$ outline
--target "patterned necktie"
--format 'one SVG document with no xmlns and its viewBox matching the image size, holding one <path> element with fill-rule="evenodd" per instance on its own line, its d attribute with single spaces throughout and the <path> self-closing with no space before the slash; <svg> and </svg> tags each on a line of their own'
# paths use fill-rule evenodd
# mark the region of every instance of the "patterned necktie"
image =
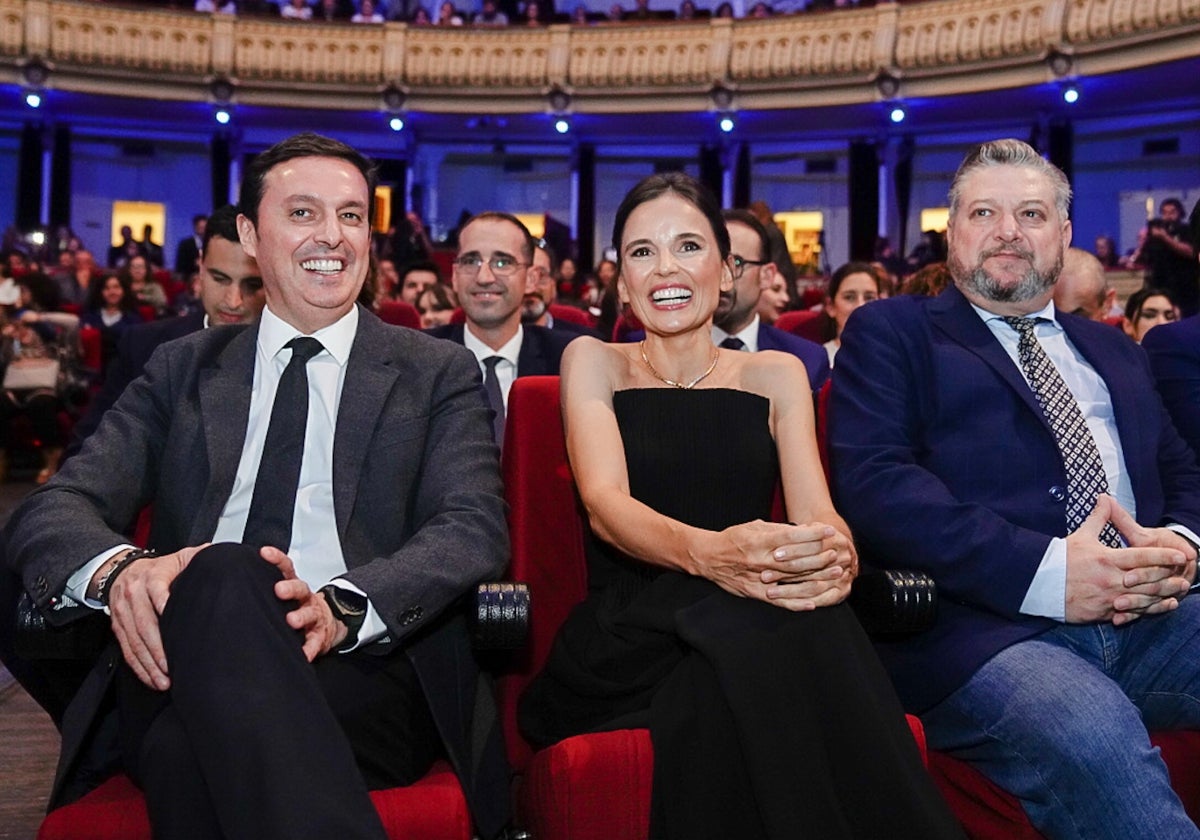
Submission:
<svg viewBox="0 0 1200 840">
<path fill-rule="evenodd" d="M 243 537 L 243 543 L 254 547 L 273 546 L 287 552 L 290 547 L 295 501 L 303 456 L 309 399 L 306 363 L 325 348 L 319 341 L 310 337 L 297 337 L 285 345 L 292 350 L 291 358 L 279 380 Z"/>
<path fill-rule="evenodd" d="M 503 444 L 505 421 L 505 407 L 501 388 L 496 370 L 497 364 L 504 360 L 501 356 L 489 356 L 482 361 L 485 367 L 484 387 L 489 402 L 494 412 L 493 424 L 495 441 L 499 447 L 503 449 Z"/>
<path fill-rule="evenodd" d="M 731 336 L 724 339 L 719 346 L 723 348 L 738 351 L 744 350 L 746 346 L 744 342 L 741 339 L 734 336 Z"/>
<path fill-rule="evenodd" d="M 1018 355 L 1021 366 L 1052 430 L 1061 453 L 1068 484 L 1068 497 L 1066 515 L 1068 533 L 1074 532 L 1094 508 L 1098 494 L 1108 492 L 1106 473 L 1094 439 L 1086 424 L 1078 404 L 1058 371 L 1036 338 L 1034 331 L 1037 318 L 1005 317 L 1004 321 L 1019 334 Z M 1100 535 L 1100 541 L 1112 547 L 1121 547 L 1119 536 L 1112 524 L 1107 522 Z"/>
</svg>

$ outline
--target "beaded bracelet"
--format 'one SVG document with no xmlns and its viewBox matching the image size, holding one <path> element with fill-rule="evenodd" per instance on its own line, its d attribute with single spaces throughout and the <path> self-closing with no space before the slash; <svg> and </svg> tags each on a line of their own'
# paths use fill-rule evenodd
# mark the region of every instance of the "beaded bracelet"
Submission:
<svg viewBox="0 0 1200 840">
<path fill-rule="evenodd" d="M 151 549 L 134 548 L 113 564 L 97 584 L 97 593 L 96 600 L 106 607 L 109 606 L 109 596 L 111 588 L 119 574 L 136 560 L 148 557 L 156 556 L 156 552 Z"/>
</svg>

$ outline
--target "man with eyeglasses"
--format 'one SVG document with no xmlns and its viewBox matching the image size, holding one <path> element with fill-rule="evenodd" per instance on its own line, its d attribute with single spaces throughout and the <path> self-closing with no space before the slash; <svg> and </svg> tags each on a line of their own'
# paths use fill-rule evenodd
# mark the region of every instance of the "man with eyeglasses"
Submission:
<svg viewBox="0 0 1200 840">
<path fill-rule="evenodd" d="M 713 339 L 719 346 L 751 352 L 776 350 L 792 354 L 804 362 L 813 391 L 818 390 L 829 377 L 830 372 L 827 355 L 820 345 L 763 323 L 757 311 L 760 296 L 775 280 L 778 273 L 777 265 L 770 260 L 768 234 L 760 221 L 748 211 L 735 209 L 723 212 L 730 238 L 733 262 L 734 286 L 729 292 L 722 292 L 714 318 Z"/>
<path fill-rule="evenodd" d="M 479 364 L 488 401 L 494 412 L 494 433 L 498 444 L 502 444 L 507 395 L 516 377 L 534 375 L 557 375 L 563 349 L 577 335 L 521 323 L 522 301 L 535 287 L 530 270 L 534 257 L 534 240 L 522 222 L 510 214 L 492 211 L 475 215 L 460 229 L 458 250 L 451 282 L 465 316 L 465 323 L 447 325 L 430 329 L 429 334 L 463 344 L 474 353 Z"/>
</svg>

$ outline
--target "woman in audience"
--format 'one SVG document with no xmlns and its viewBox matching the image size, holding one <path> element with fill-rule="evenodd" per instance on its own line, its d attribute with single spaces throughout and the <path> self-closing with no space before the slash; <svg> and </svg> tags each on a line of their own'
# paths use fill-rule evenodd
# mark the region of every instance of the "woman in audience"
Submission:
<svg viewBox="0 0 1200 840">
<path fill-rule="evenodd" d="M 137 301 L 125 275 L 109 272 L 99 276 L 91 285 L 81 318 L 81 325 L 98 328 L 101 335 L 101 362 L 103 371 L 114 356 L 119 339 L 129 327 L 143 321 L 137 309 Z"/>
<path fill-rule="evenodd" d="M 1112 237 L 1106 235 L 1096 236 L 1094 253 L 1105 269 L 1115 268 L 1119 266 L 1119 262 L 1120 256 L 1117 252 L 1115 243 Z"/>
<path fill-rule="evenodd" d="M 937 838 L 962 836 L 925 771 L 900 707 L 866 636 L 845 603 L 858 562 L 846 526 L 831 504 L 817 452 L 813 411 L 804 367 L 792 355 L 721 350 L 712 343 L 711 322 L 721 291 L 732 289 L 730 242 L 717 200 L 693 178 L 673 172 L 649 177 L 629 192 L 617 212 L 613 240 L 619 256 L 618 291 L 647 330 L 644 342 L 610 345 L 585 337 L 571 343 L 562 360 L 563 411 L 570 462 L 589 521 L 589 596 L 568 618 L 543 671 L 522 700 L 521 724 L 532 741 L 543 746 L 583 732 L 649 726 L 654 747 L 651 838 Z M 791 525 L 767 522 L 779 482 Z"/>
<path fill-rule="evenodd" d="M 859 307 L 882 296 L 878 274 L 872 265 L 862 262 L 849 262 L 838 268 L 832 275 L 825 301 L 825 313 L 831 321 L 832 337 L 824 344 L 831 365 L 840 346 L 840 337 L 852 312 Z"/>
<path fill-rule="evenodd" d="M 441 26 L 463 26 L 463 19 L 451 0 L 444 0 L 439 7 L 439 11 L 436 25 Z"/>
<path fill-rule="evenodd" d="M 762 291 L 756 309 L 763 323 L 773 325 L 787 308 L 790 300 L 786 278 L 780 272 L 776 272 L 770 285 Z"/>
<path fill-rule="evenodd" d="M 1126 303 L 1122 325 L 1126 334 L 1136 342 L 1140 344 L 1146 333 L 1153 327 L 1178 320 L 1179 316 L 1178 308 L 1169 292 L 1154 288 L 1144 288 L 1131 294 Z"/>
<path fill-rule="evenodd" d="M 124 278 L 123 282 L 127 284 L 135 297 L 138 305 L 148 306 L 152 308 L 157 316 L 166 310 L 167 304 L 166 294 L 162 287 L 150 274 L 148 261 L 144 256 L 138 255 L 131 258 L 125 269 L 121 272 Z"/>
<path fill-rule="evenodd" d="M 421 317 L 421 327 L 425 329 L 450 323 L 452 315 L 458 304 L 453 291 L 450 287 L 441 283 L 435 283 L 426 287 L 419 295 L 416 302 L 416 307 Z"/>
</svg>

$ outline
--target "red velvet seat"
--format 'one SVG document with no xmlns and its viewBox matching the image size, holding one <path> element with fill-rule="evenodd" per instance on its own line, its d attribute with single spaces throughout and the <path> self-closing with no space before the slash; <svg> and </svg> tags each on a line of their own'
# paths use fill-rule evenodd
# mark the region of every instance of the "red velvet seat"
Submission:
<svg viewBox="0 0 1200 840">
<path fill-rule="evenodd" d="M 789 311 L 782 313 L 773 326 L 779 329 L 818 343 L 822 343 L 827 340 L 825 333 L 829 325 L 828 317 L 823 312 L 809 309 Z"/>
<path fill-rule="evenodd" d="M 559 304 L 550 304 L 548 307 L 550 315 L 555 319 L 574 323 L 581 326 L 590 327 L 593 325 L 594 321 L 590 315 L 581 309 L 576 307 Z"/>
<path fill-rule="evenodd" d="M 389 840 L 471 840 L 471 823 L 465 799 L 458 781 L 448 764 L 439 761 L 425 777 L 411 786 L 371 792 L 370 796 L 381 818 Z M 140 792 L 127 777 L 119 774 L 74 803 L 55 810 L 44 820 L 37 835 L 37 840 L 150 840 L 151 832 L 144 800 Z"/>
<path fill-rule="evenodd" d="M 406 302 L 396 300 L 381 302 L 376 311 L 381 320 L 392 325 L 408 327 L 414 329 L 421 329 L 421 323 L 420 314 L 414 306 Z"/>
<path fill-rule="evenodd" d="M 511 578 L 529 583 L 533 606 L 528 644 L 511 671 L 502 676 L 498 685 L 501 718 L 511 763 L 521 778 L 517 795 L 518 822 L 539 840 L 642 840 L 648 833 L 653 750 L 647 729 L 634 729 L 576 736 L 534 753 L 516 727 L 516 707 L 521 693 L 545 661 L 558 628 L 572 608 L 585 597 L 587 584 L 583 540 L 584 522 L 568 463 L 559 410 L 559 377 L 523 377 L 516 380 L 509 395 L 503 465 L 512 549 Z M 923 753 L 924 741 L 918 720 L 908 718 Z"/>
</svg>

